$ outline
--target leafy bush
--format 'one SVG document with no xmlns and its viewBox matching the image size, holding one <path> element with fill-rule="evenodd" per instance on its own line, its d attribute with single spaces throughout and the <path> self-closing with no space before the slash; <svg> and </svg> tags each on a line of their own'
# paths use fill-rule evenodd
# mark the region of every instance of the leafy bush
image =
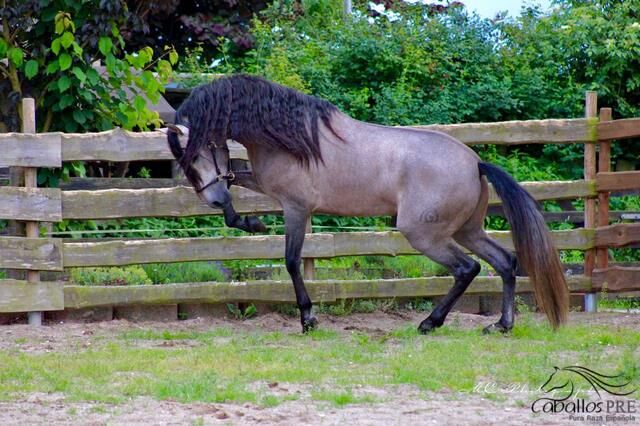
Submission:
<svg viewBox="0 0 640 426">
<path fill-rule="evenodd" d="M 129 15 L 125 3 L 119 0 L 100 1 L 92 0 L 81 2 L 66 0 L 3 0 L 0 10 L 0 22 L 5 30 L 0 38 L 0 59 L 7 60 L 0 70 L 11 84 L 2 86 L 0 96 L 16 105 L 21 97 L 29 95 L 36 97 L 39 114 L 43 119 L 38 122 L 41 131 L 54 131 L 107 130 L 115 125 L 130 129 L 135 128 L 146 129 L 151 125 L 159 124 L 158 113 L 147 110 L 144 95 L 156 103 L 171 72 L 171 63 L 177 62 L 177 53 L 168 47 L 158 58 L 150 47 L 144 47 L 134 52 L 127 52 L 120 29 L 126 22 Z M 101 60 L 105 67 L 104 74 L 92 66 L 96 60 Z M 133 100 L 128 100 L 125 87 L 133 92 Z M 14 122 L 4 124 L 17 131 Z"/>
<path fill-rule="evenodd" d="M 374 12 L 369 5 L 357 2 L 353 17 L 344 18 L 341 13 L 342 2 L 337 0 L 310 0 L 302 2 L 302 9 L 286 2 L 274 5 L 253 22 L 255 48 L 237 62 L 235 69 L 259 74 L 276 81 L 330 100 L 355 118 L 387 125 L 400 125 L 581 117 L 584 113 L 584 91 L 598 90 L 601 105 L 613 106 L 615 116 L 628 117 L 640 115 L 640 88 L 636 50 L 640 49 L 640 26 L 637 22 L 640 1 L 595 1 L 559 0 L 552 11 L 545 14 L 535 7 L 529 7 L 517 18 L 482 19 L 459 6 L 443 9 L 443 13 L 434 13 L 430 5 L 385 2 L 385 12 Z M 501 162 L 511 173 L 534 171 L 548 180 L 547 171 L 566 180 L 582 178 L 582 146 L 576 145 L 522 146 L 514 156 L 523 157 L 526 163 L 516 164 L 512 161 Z M 640 145 L 636 142 L 627 142 L 624 150 L 614 144 L 614 157 L 637 162 Z M 502 147 L 496 156 L 494 147 L 477 147 L 482 156 L 510 157 L 512 149 Z"/>
<path fill-rule="evenodd" d="M 225 275 L 220 269 L 218 262 L 184 262 L 182 263 L 156 264 L 150 264 L 142 265 L 142 268 L 151 281 L 155 284 L 184 283 L 216 281 L 228 281 Z"/>
<path fill-rule="evenodd" d="M 127 285 L 143 285 L 152 284 L 144 269 L 140 266 L 134 265 L 135 266 L 117 267 L 106 267 L 74 268 L 70 270 L 70 279 L 71 283 L 79 285 L 114 285 L 118 286 Z"/>
</svg>

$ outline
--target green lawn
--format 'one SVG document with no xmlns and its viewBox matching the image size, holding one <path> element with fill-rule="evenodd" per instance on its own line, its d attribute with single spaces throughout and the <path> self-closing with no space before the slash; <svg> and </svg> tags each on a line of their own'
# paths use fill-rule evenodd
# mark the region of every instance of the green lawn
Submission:
<svg viewBox="0 0 640 426">
<path fill-rule="evenodd" d="M 17 346 L 26 339 L 16 337 L 16 348 L 0 352 L 0 400 L 13 400 L 29 392 L 61 392 L 69 401 L 96 401 L 120 403 L 132 397 L 141 396 L 185 402 L 251 402 L 263 406 L 273 406 L 296 395 L 278 396 L 255 386 L 257 382 L 295 383 L 310 386 L 312 399 L 329 402 L 337 406 L 357 402 L 375 402 L 375 398 L 362 398 L 354 395 L 353 390 L 358 384 L 376 387 L 390 384 L 412 384 L 423 390 L 439 391 L 472 392 L 477 383 L 491 381 L 507 386 L 516 383 L 535 389 L 545 381 L 554 366 L 582 365 L 607 373 L 622 373 L 636 385 L 640 385 L 640 331 L 615 327 L 571 325 L 555 332 L 524 314 L 510 336 L 483 336 L 479 329 L 465 330 L 452 323 L 429 336 L 418 335 L 413 324 L 387 333 L 370 334 L 318 330 L 306 335 L 272 332 L 239 332 L 224 328 L 193 332 L 138 328 L 111 336 L 92 336 L 90 348 L 74 347 L 47 353 L 23 353 Z"/>
</svg>

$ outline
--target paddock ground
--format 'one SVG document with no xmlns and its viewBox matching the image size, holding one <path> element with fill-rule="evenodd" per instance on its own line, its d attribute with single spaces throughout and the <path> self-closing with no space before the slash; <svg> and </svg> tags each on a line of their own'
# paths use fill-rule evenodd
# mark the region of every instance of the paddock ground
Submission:
<svg viewBox="0 0 640 426">
<path fill-rule="evenodd" d="M 499 317 L 452 313 L 442 330 L 431 336 L 419 336 L 412 330 L 426 314 L 412 311 L 393 311 L 343 316 L 319 315 L 321 330 L 301 337 L 297 319 L 274 312 L 246 320 L 213 318 L 168 322 L 131 322 L 123 320 L 92 323 L 51 323 L 41 328 L 18 325 L 0 326 L 0 389 L 0 422 L 4 424 L 308 424 L 312 425 L 351 424 L 375 425 L 426 424 L 476 425 L 569 424 L 600 424 L 608 422 L 570 422 L 568 416 L 532 414 L 530 406 L 540 394 L 507 392 L 511 379 L 532 385 L 545 375 L 545 367 L 530 375 L 523 370 L 541 364 L 592 362 L 607 372 L 631 363 L 640 366 L 640 314 L 627 313 L 570 313 L 570 325 L 557 334 L 550 331 L 539 314 L 526 314 L 513 336 L 482 336 L 479 330 Z M 224 385 L 242 383 L 237 392 L 215 397 L 209 394 L 221 390 L 200 381 L 198 373 L 209 374 Z M 309 363 L 318 358 L 318 365 L 299 365 L 295 354 L 310 346 Z M 448 378 L 471 366 L 475 358 L 479 362 L 469 377 Z M 504 349 L 505 365 L 483 360 L 486 355 L 497 360 Z M 501 392 L 485 391 L 490 383 L 497 383 Z M 286 371 L 288 362 L 292 370 L 300 369 L 302 377 Z M 433 382 L 411 374 L 434 375 Z M 639 406 L 640 391 L 633 398 Z M 363 350 L 350 352 L 358 344 Z M 329 357 L 321 360 L 326 348 Z M 419 365 L 411 367 L 413 357 Z M 426 359 L 420 357 L 431 350 Z"/>
</svg>

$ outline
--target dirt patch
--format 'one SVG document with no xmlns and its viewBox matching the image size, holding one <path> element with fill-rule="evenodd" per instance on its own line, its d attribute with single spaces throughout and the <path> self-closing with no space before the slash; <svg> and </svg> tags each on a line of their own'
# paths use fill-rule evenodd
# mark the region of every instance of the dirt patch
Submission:
<svg viewBox="0 0 640 426">
<path fill-rule="evenodd" d="M 0 327 L 0 350 L 7 350 L 31 353 L 44 353 L 94 348 L 125 332 L 140 330 L 183 332 L 205 332 L 220 328 L 248 332 L 256 330 L 267 332 L 298 333 L 300 329 L 298 318 L 272 312 L 245 320 L 238 320 L 227 318 L 203 318 L 171 322 L 130 322 L 126 320 L 117 320 L 93 323 L 68 323 L 52 322 L 43 327 L 33 327 L 21 324 Z M 379 336 L 402 327 L 417 326 L 428 314 L 411 311 L 391 311 L 343 316 L 318 315 L 320 329 L 337 331 L 340 335 L 359 332 L 375 336 Z M 574 312 L 569 317 L 569 324 L 601 325 L 621 328 L 640 329 L 640 314 L 605 312 L 593 314 Z M 499 320 L 499 315 L 485 316 L 453 312 L 448 317 L 445 326 L 466 329 L 480 329 Z M 172 343 L 146 342 L 150 345 L 198 346 L 198 342 L 187 340 Z M 547 320 L 540 314 L 534 314 L 533 318 L 541 323 Z"/>
<path fill-rule="evenodd" d="M 150 398 L 135 398 L 125 404 L 116 405 L 90 402 L 67 402 L 62 395 L 30 394 L 17 402 L 0 403 L 0 422 L 7 424 L 110 424 L 118 425 L 151 424 L 181 425 L 186 424 L 204 424 L 283 425 L 289 424 L 326 425 L 356 424 L 361 425 L 440 424 L 455 425 L 530 424 L 559 425 L 566 424 L 567 419 L 534 415 L 528 407 L 495 402 L 476 395 L 423 392 L 409 386 L 379 388 L 362 388 L 356 391 L 356 395 L 373 395 L 376 402 L 353 404 L 337 407 L 329 403 L 313 401 L 307 396 L 309 390 L 303 390 L 297 400 L 287 401 L 275 407 L 265 408 L 248 403 L 242 404 L 218 403 L 214 404 L 198 403 L 184 404 L 173 401 L 157 401 Z M 280 385 L 286 389 L 289 385 Z"/>
<path fill-rule="evenodd" d="M 254 383 L 256 387 L 283 402 L 273 407 L 264 407 L 253 404 L 216 403 L 196 403 L 184 404 L 174 401 L 159 401 L 146 397 L 135 397 L 123 404 L 66 401 L 64 395 L 35 393 L 22 395 L 16 401 L 0 402 L 0 423 L 9 424 L 246 424 L 274 425 L 281 424 L 333 425 L 344 424 L 373 425 L 418 424 L 484 425 L 497 424 L 511 425 L 530 424 L 559 425 L 570 423 L 581 424 L 557 415 L 536 415 L 531 412 L 530 405 L 515 398 L 502 401 L 484 398 L 481 394 L 450 392 L 426 392 L 412 386 L 356 387 L 352 390 L 357 402 L 340 406 L 313 396 L 314 389 L 307 385 L 284 383 Z M 124 320 L 83 324 L 75 323 L 52 323 L 40 328 L 18 325 L 0 327 L 0 350 L 28 353 L 83 351 L 106 345 L 126 332 L 145 331 L 206 332 L 221 328 L 234 332 L 259 330 L 265 332 L 300 333 L 299 319 L 274 312 L 243 321 L 219 318 L 205 318 L 168 323 L 162 322 L 134 323 Z M 319 315 L 320 327 L 344 335 L 356 332 L 378 337 L 402 327 L 416 326 L 427 314 L 405 311 L 350 315 L 342 317 Z M 619 328 L 640 329 L 640 315 L 627 313 L 570 313 L 570 324 L 602 325 Z M 453 312 L 446 323 L 450 327 L 478 330 L 496 321 L 499 316 L 483 316 Z M 188 339 L 171 340 L 136 339 L 132 344 L 166 348 L 185 348 L 202 345 L 201 341 Z M 534 314 L 534 321 L 546 321 L 543 315 Z"/>
</svg>

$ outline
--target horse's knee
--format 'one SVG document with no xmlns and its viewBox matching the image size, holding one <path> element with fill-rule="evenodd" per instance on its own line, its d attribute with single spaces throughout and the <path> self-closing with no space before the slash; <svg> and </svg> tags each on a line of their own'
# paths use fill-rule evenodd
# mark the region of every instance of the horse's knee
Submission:
<svg viewBox="0 0 640 426">
<path fill-rule="evenodd" d="M 481 269 L 480 263 L 473 259 L 469 258 L 464 262 L 462 262 L 455 266 L 452 272 L 457 281 L 471 282 L 479 273 Z"/>
</svg>

